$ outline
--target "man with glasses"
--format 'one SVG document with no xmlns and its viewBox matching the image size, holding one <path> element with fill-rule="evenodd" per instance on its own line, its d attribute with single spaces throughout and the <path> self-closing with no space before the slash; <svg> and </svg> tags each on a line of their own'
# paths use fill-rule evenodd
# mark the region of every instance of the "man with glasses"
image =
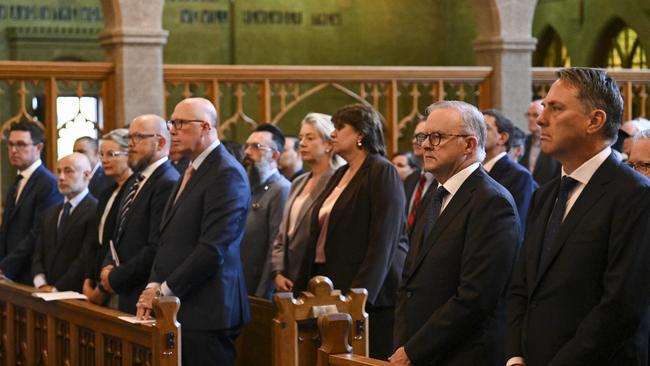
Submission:
<svg viewBox="0 0 650 366">
<path fill-rule="evenodd" d="M 12 167 L 18 170 L 18 174 L 9 189 L 5 198 L 3 217 L 0 232 L 0 271 L 8 278 L 27 285 L 32 285 L 31 262 L 43 213 L 46 209 L 61 202 L 63 198 L 58 191 L 55 176 L 43 166 L 40 158 L 44 143 L 44 137 L 42 129 L 34 123 L 28 122 L 20 122 L 11 124 L 7 141 L 9 162 Z"/>
<path fill-rule="evenodd" d="M 543 185 L 560 174 L 560 164 L 554 159 L 542 151 L 541 146 L 541 130 L 537 122 L 543 111 L 544 107 L 541 100 L 534 100 L 530 105 L 525 115 L 527 119 L 530 135 L 526 136 L 524 154 L 519 163 L 528 169 L 539 186 Z"/>
<path fill-rule="evenodd" d="M 502 334 L 504 319 L 503 298 L 520 237 L 520 227 L 516 207 L 510 193 L 487 174 L 480 163 L 485 157 L 486 128 L 483 116 L 474 106 L 458 101 L 437 102 L 429 107 L 425 131 L 415 136 L 424 149 L 424 168 L 435 175 L 438 185 L 431 188 L 435 192 L 415 225 L 410 249 L 406 259 L 396 308 L 395 331 L 396 350 L 389 362 L 398 365 L 503 365 Z"/>
<path fill-rule="evenodd" d="M 633 138 L 632 145 L 628 162 L 633 169 L 649 178 L 650 178 L 650 128 L 637 133 Z"/>
<path fill-rule="evenodd" d="M 159 229 L 165 205 L 180 176 L 168 159 L 171 140 L 165 121 L 161 117 L 154 115 L 142 115 L 133 120 L 129 127 L 128 142 L 128 165 L 134 172 L 126 183 L 126 187 L 118 209 L 117 222 L 113 237 L 103 240 L 110 246 L 100 276 L 102 286 L 106 291 L 118 294 L 118 309 L 135 315 L 138 297 L 147 285 L 152 263 L 159 243 Z"/>
<path fill-rule="evenodd" d="M 278 170 L 278 162 L 285 144 L 285 137 L 278 128 L 270 124 L 260 124 L 252 133 L 246 141 L 244 152 L 245 156 L 244 163 L 248 172 L 252 195 L 252 204 L 247 217 L 244 235 L 241 245 L 241 256 L 248 295 L 270 299 L 273 291 L 273 274 L 271 268 L 271 258 L 273 242 L 276 237 L 291 184 Z"/>
<path fill-rule="evenodd" d="M 610 146 L 616 140 L 623 112 L 623 100 L 616 82 L 603 70 L 584 68 L 569 68 L 556 71 L 557 79 L 552 85 L 544 100 L 545 108 L 538 121 L 541 131 L 543 152 L 557 159 L 562 165 L 562 175 L 536 191 L 530 205 L 524 241 L 514 271 L 508 299 L 508 331 L 506 342 L 507 365 L 646 365 L 648 358 L 648 329 L 650 294 L 650 180 L 635 172 L 615 157 Z"/>
<path fill-rule="evenodd" d="M 138 317 L 147 319 L 150 315 L 153 298 L 160 295 L 177 295 L 181 302 L 178 319 L 182 326 L 182 364 L 187 365 L 234 365 L 235 353 L 234 342 L 242 327 L 250 319 L 246 288 L 240 258 L 240 244 L 243 234 L 246 217 L 250 206 L 250 187 L 244 169 L 219 141 L 217 127 L 217 111 L 210 101 L 202 98 L 188 98 L 177 104 L 168 123 L 172 139 L 173 149 L 191 160 L 181 182 L 175 188 L 164 210 L 158 249 L 152 269 L 148 288 L 141 294 L 138 306 Z"/>
</svg>

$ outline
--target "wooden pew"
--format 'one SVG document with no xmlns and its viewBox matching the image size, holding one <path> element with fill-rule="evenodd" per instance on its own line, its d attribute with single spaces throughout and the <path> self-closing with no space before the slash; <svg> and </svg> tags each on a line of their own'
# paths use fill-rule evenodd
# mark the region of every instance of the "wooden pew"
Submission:
<svg viewBox="0 0 650 366">
<path fill-rule="evenodd" d="M 158 318 L 154 324 L 133 324 L 117 319 L 118 316 L 127 314 L 79 300 L 69 300 L 46 302 L 31 295 L 38 290 L 31 287 L 0 280 L 0 366 L 27 365 L 53 365 L 108 366 L 113 365 L 132 366 L 180 366 L 180 324 L 175 319 L 181 302 L 175 297 L 163 297 L 154 301 L 154 309 Z"/>
<path fill-rule="evenodd" d="M 340 313 L 334 314 L 326 314 L 319 317 L 318 322 L 318 327 L 320 331 L 322 341 L 317 354 L 317 366 L 390 366 L 389 362 L 374 359 L 353 353 L 352 348 L 349 343 L 349 336 L 352 324 L 352 319 L 349 314 Z"/>
</svg>

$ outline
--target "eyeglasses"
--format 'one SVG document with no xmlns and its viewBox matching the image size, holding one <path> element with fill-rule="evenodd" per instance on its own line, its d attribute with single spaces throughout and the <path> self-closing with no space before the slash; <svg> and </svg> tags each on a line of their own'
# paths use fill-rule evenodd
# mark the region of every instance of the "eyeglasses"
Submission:
<svg viewBox="0 0 650 366">
<path fill-rule="evenodd" d="M 643 174 L 650 172 L 650 163 L 646 162 L 632 162 L 628 161 L 628 165 L 634 170 Z"/>
<path fill-rule="evenodd" d="M 136 143 L 138 143 L 142 141 L 147 138 L 156 137 L 162 137 L 162 135 L 158 134 L 147 134 L 133 133 L 135 134 L 131 134 L 127 135 L 127 139 Z"/>
<path fill-rule="evenodd" d="M 167 123 L 167 127 L 170 131 L 172 128 L 172 126 L 175 130 L 179 130 L 183 129 L 183 126 L 189 123 L 202 123 L 206 121 L 200 120 L 191 120 L 179 119 L 176 119 L 172 120 L 168 120 Z"/>
<path fill-rule="evenodd" d="M 99 153 L 99 157 L 102 159 L 106 157 L 106 158 L 111 157 L 109 158 L 114 158 L 120 156 L 127 156 L 128 154 L 128 152 L 124 151 L 114 151 L 110 150 L 105 153 Z"/>
<path fill-rule="evenodd" d="M 31 143 L 25 143 L 21 141 L 17 142 L 13 142 L 9 141 L 8 144 L 8 148 L 10 149 L 14 148 L 18 150 L 23 150 L 25 149 L 29 146 L 35 145 L 37 144 Z"/>
<path fill-rule="evenodd" d="M 448 137 L 463 137 L 474 136 L 469 134 L 447 134 L 436 132 L 428 134 L 422 133 L 415 134 L 415 138 L 419 146 L 421 146 L 427 138 L 432 147 L 439 146 L 442 140 Z"/>
<path fill-rule="evenodd" d="M 267 146 L 260 143 L 253 143 L 251 144 L 244 144 L 244 150 L 247 150 L 245 149 L 250 148 L 256 150 L 275 150 L 273 147 Z"/>
</svg>

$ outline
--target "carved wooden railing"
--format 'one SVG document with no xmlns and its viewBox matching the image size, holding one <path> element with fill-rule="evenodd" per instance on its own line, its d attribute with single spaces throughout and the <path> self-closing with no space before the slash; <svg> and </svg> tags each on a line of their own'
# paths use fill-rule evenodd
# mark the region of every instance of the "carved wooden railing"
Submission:
<svg viewBox="0 0 650 366">
<path fill-rule="evenodd" d="M 94 305 L 82 300 L 69 300 L 46 302 L 31 295 L 37 290 L 31 287 L 7 282 L 3 280 L 0 284 L 0 365 L 4 366 L 25 365 L 42 365 L 107 366 L 112 365 L 135 366 L 180 366 L 180 324 L 175 320 L 180 304 L 177 297 L 163 297 L 153 303 L 157 318 L 154 324 L 132 324 L 116 318 L 124 313 Z"/>
<path fill-rule="evenodd" d="M 349 343 L 349 339 L 353 322 L 349 314 L 340 313 L 328 314 L 320 316 L 318 320 L 318 326 L 322 340 L 317 355 L 317 366 L 389 366 L 390 362 L 374 359 L 353 353 Z"/>
<path fill-rule="evenodd" d="M 397 151 L 400 136 L 410 144 L 411 131 L 429 104 L 446 98 L 464 100 L 484 108 L 491 107 L 489 88 L 491 67 L 394 67 L 342 66 L 254 66 L 165 65 L 164 74 L 168 114 L 180 99 L 192 96 L 202 96 L 212 100 L 221 112 L 220 132 L 224 134 L 237 125 L 253 127 L 259 123 L 288 124 L 296 127 L 306 112 L 312 111 L 332 113 L 341 106 L 354 102 L 369 103 L 385 116 L 385 134 L 388 153 Z"/>
<path fill-rule="evenodd" d="M 650 70 L 607 70 L 608 74 L 616 80 L 622 94 L 624 101 L 624 112 L 623 121 L 627 121 L 637 117 L 643 117 L 648 118 L 650 110 L 650 101 L 649 97 L 650 89 Z M 542 98 L 545 96 L 550 86 L 556 79 L 555 72 L 556 68 L 533 67 L 533 88 L 535 97 Z"/>
<path fill-rule="evenodd" d="M 67 123 L 73 123 L 78 117 L 88 119 L 80 113 L 75 116 L 71 116 L 68 122 L 61 126 L 57 126 L 57 97 L 65 95 L 78 97 L 89 96 L 101 98 L 103 106 L 103 126 L 97 126 L 100 131 L 113 129 L 115 125 L 112 112 L 114 87 L 114 66 L 110 63 L 77 62 L 0 61 L 0 133 L 0 138 L 4 138 L 4 132 L 9 128 L 10 124 L 16 121 L 29 121 L 40 125 L 45 131 L 48 142 L 46 146 L 47 166 L 52 168 L 57 159 L 57 146 L 56 142 L 59 137 L 59 131 L 64 128 Z M 32 98 L 37 98 L 40 104 L 36 112 L 32 107 Z M 87 120 L 95 124 L 100 121 Z M 2 149 L 0 156 L 7 151 Z"/>
</svg>

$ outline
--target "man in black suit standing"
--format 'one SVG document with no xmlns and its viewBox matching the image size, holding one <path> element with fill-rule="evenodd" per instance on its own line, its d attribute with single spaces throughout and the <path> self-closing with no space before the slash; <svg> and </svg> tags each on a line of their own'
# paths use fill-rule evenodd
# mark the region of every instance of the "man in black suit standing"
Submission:
<svg viewBox="0 0 650 366">
<path fill-rule="evenodd" d="M 434 182 L 434 177 L 432 173 L 428 172 L 419 167 L 404 180 L 404 187 L 406 202 L 405 212 L 407 219 L 407 233 L 410 239 L 417 218 L 418 208 L 421 203 L 425 201 L 425 196 Z M 412 142 L 413 150 L 413 155 L 422 167 L 424 150 L 417 142 L 416 137 L 419 133 L 423 133 L 425 129 L 425 124 L 426 120 L 422 120 L 416 124 L 413 134 Z"/>
<path fill-rule="evenodd" d="M 45 211 L 40 233 L 34 253 L 32 262 L 33 282 L 35 287 L 42 291 L 74 291 L 81 292 L 85 271 L 85 267 L 89 257 L 89 251 L 97 238 L 97 229 L 95 216 L 97 209 L 97 201 L 89 191 L 88 187 L 91 173 L 91 165 L 86 156 L 80 153 L 73 153 L 62 158 L 57 164 L 57 180 L 59 192 L 65 197 L 64 203 L 52 207 Z"/>
<path fill-rule="evenodd" d="M 516 264 L 508 300 L 508 332 L 506 342 L 507 365 L 646 365 L 648 348 L 648 309 L 650 295 L 650 181 L 616 159 L 610 146 L 616 139 L 622 116 L 623 102 L 616 82 L 600 69 L 571 68 L 557 71 L 558 80 L 554 82 L 544 100 L 545 108 L 539 120 L 543 151 L 562 163 L 562 175 L 541 188 L 534 194 L 529 211 L 524 242 Z"/>
<path fill-rule="evenodd" d="M 537 185 L 533 179 L 532 175 L 523 167 L 510 159 L 508 152 L 511 146 L 510 141 L 511 132 L 514 131 L 514 125 L 504 114 L 494 109 L 488 109 L 483 112 L 487 130 L 486 141 L 486 156 L 483 162 L 484 169 L 488 172 L 490 176 L 507 189 L 513 197 L 517 206 L 520 222 L 522 225 L 522 234 L 525 223 L 526 215 L 533 192 L 537 189 Z"/>
<path fill-rule="evenodd" d="M 189 98 L 182 101 L 176 106 L 168 124 L 172 137 L 173 149 L 192 160 L 181 181 L 174 190 L 165 208 L 161 225 L 160 244 L 153 266 L 148 287 L 141 295 L 138 305 L 138 317 L 147 318 L 151 310 L 153 298 L 159 294 L 179 296 L 181 303 L 178 318 L 182 325 L 182 361 L 184 365 L 234 365 L 235 353 L 234 342 L 242 327 L 250 319 L 246 288 L 240 258 L 240 246 L 247 214 L 251 201 L 250 187 L 243 167 L 225 148 L 218 138 L 216 109 L 208 100 L 201 98 Z"/>
<path fill-rule="evenodd" d="M 73 152 L 84 154 L 89 160 L 91 167 L 91 178 L 88 187 L 91 194 L 95 197 L 100 197 L 104 191 L 112 188 L 115 182 L 111 177 L 107 177 L 100 162 L 98 153 L 99 147 L 97 139 L 87 136 L 82 136 L 75 141 L 73 147 Z"/>
<path fill-rule="evenodd" d="M 109 249 L 100 277 L 102 286 L 106 291 L 118 293 L 118 308 L 122 311 L 135 314 L 138 297 L 147 284 L 151 268 L 159 241 L 159 230 L 165 205 L 180 176 L 168 159 L 171 138 L 165 122 L 161 117 L 154 115 L 141 115 L 132 121 L 129 128 L 128 166 L 135 172 L 126 184 L 125 192 L 119 207 L 116 227 L 112 241 L 115 252 L 115 257 Z M 109 240 L 104 241 L 110 244 Z"/>
<path fill-rule="evenodd" d="M 391 363 L 398 365 L 502 365 L 502 331 L 505 320 L 503 301 L 520 236 L 520 227 L 515 204 L 510 193 L 487 174 L 480 165 L 485 155 L 485 123 L 482 114 L 473 106 L 463 102 L 446 101 L 436 103 L 429 107 L 425 133 L 418 134 L 417 138 L 424 148 L 424 168 L 435 175 L 438 182 L 434 195 L 416 224 L 403 273 L 396 311 L 395 330 L 396 351 L 390 359 Z"/>
<path fill-rule="evenodd" d="M 544 107 L 541 100 L 534 100 L 530 105 L 526 115 L 528 122 L 528 127 L 531 134 L 526 137 L 524 153 L 519 163 L 528 169 L 539 186 L 543 185 L 554 178 L 560 175 L 560 163 L 542 151 L 541 146 L 540 128 L 537 124 L 538 117 L 542 114 Z"/>
<path fill-rule="evenodd" d="M 4 206 L 3 218 L 0 233 L 0 272 L 8 278 L 26 285 L 33 285 L 31 266 L 33 253 L 44 211 L 49 207 L 61 202 L 63 198 L 57 190 L 56 179 L 54 175 L 41 164 L 40 155 L 44 145 L 44 137 L 42 129 L 34 123 L 20 122 L 11 125 L 7 144 L 9 161 L 12 167 L 18 169 L 18 174 L 15 181 L 8 190 Z"/>
</svg>

